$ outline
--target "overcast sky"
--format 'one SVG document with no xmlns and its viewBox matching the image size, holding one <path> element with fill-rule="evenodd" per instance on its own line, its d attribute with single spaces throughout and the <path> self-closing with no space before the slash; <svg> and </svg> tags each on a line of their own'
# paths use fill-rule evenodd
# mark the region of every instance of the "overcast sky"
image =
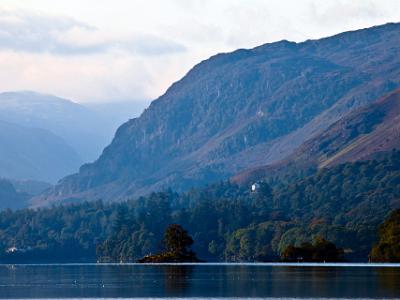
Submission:
<svg viewBox="0 0 400 300">
<path fill-rule="evenodd" d="M 17 90 L 31 90 L 58 95 L 79 102 L 111 101 L 153 99 L 163 93 L 169 85 L 180 78 L 196 63 L 216 53 L 231 51 L 238 48 L 249 48 L 265 43 L 285 39 L 299 41 L 327 36 L 344 31 L 368 27 L 389 22 L 400 22 L 400 0 L 394 0 L 246 0 L 0 0 L 0 91 Z"/>
</svg>

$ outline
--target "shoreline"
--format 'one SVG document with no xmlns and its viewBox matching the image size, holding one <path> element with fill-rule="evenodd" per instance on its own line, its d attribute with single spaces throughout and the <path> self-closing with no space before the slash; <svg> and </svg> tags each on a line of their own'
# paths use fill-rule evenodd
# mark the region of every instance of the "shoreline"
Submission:
<svg viewBox="0 0 400 300">
<path fill-rule="evenodd" d="M 400 263 L 273 263 L 251 262 L 238 263 L 234 262 L 200 262 L 198 263 L 0 263 L 0 266 L 251 266 L 258 267 L 256 266 L 277 267 L 372 267 L 389 267 L 400 268 Z"/>
</svg>

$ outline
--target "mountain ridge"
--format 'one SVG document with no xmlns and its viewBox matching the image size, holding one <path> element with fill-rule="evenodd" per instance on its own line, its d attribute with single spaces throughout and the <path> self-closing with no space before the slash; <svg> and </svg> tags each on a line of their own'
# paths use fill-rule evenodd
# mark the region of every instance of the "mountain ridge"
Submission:
<svg viewBox="0 0 400 300">
<path fill-rule="evenodd" d="M 384 25 L 340 34 L 332 37 L 298 43 L 283 41 L 264 45 L 251 49 L 241 49 L 229 54 L 218 54 L 198 64 L 150 105 L 139 118 L 132 119 L 118 129 L 112 142 L 95 163 L 83 165 L 79 173 L 67 177 L 51 192 L 37 199 L 38 203 L 47 203 L 72 199 L 102 198 L 108 200 L 117 200 L 140 195 L 170 187 L 179 190 L 225 178 L 248 168 L 278 161 L 289 155 L 302 143 L 325 129 L 351 111 L 373 101 L 378 97 L 400 86 L 399 56 L 400 50 L 400 23 Z"/>
</svg>

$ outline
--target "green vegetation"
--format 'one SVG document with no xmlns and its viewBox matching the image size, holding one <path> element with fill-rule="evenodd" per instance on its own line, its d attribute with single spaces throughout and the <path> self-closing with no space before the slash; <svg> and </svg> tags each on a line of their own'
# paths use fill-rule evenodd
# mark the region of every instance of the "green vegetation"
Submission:
<svg viewBox="0 0 400 300">
<path fill-rule="evenodd" d="M 400 151 L 394 151 L 378 160 L 343 164 L 330 169 L 323 169 L 313 175 L 286 185 L 274 185 L 272 189 L 264 185 L 256 192 L 251 192 L 249 187 L 240 187 L 227 181 L 179 194 L 169 191 L 158 193 L 121 203 L 106 204 L 101 201 L 35 210 L 2 211 L 0 215 L 0 261 L 94 261 L 98 258 L 104 261 L 135 261 L 151 253 L 159 253 L 165 250 L 164 245 L 158 241 L 164 240 L 164 229 L 171 224 L 179 224 L 190 232 L 194 240 L 193 249 L 205 261 L 264 261 L 279 260 L 289 245 L 300 247 L 302 243 L 309 242 L 321 237 L 344 249 L 346 259 L 352 261 L 366 261 L 373 245 L 377 242 L 377 228 L 388 213 L 400 205 Z M 4 251 L 13 246 L 21 250 L 11 254 Z"/>
<path fill-rule="evenodd" d="M 393 211 L 385 221 L 379 228 L 379 234 L 380 238 L 379 241 L 373 248 L 370 255 L 371 261 L 378 262 L 400 262 L 400 209 L 396 209 L 398 210 Z"/>
<path fill-rule="evenodd" d="M 344 251 L 342 248 L 338 248 L 332 243 L 322 238 L 317 237 L 313 244 L 309 243 L 302 243 L 300 247 L 296 247 L 292 245 L 290 245 L 283 251 L 282 256 L 282 261 L 293 262 L 339 262 L 344 260 Z"/>
<path fill-rule="evenodd" d="M 148 255 L 143 258 L 138 260 L 138 262 L 145 263 L 153 263 L 176 262 L 198 262 L 200 261 L 190 247 L 193 245 L 193 239 L 183 227 L 177 224 L 170 224 L 166 230 L 164 237 L 164 242 L 165 250 L 159 254 L 153 255 Z"/>
</svg>

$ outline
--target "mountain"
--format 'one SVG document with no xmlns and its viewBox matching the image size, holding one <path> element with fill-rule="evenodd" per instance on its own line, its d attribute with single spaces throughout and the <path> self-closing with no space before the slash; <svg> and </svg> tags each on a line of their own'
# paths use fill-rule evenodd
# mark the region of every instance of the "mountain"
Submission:
<svg viewBox="0 0 400 300">
<path fill-rule="evenodd" d="M 18 180 L 12 179 L 0 178 L 0 211 L 6 209 L 21 209 L 25 208 L 29 205 L 29 201 L 32 197 L 37 195 L 41 193 L 45 190 L 51 187 L 51 185 L 45 182 L 30 180 Z"/>
<path fill-rule="evenodd" d="M 14 187 L 16 191 L 20 193 L 25 193 L 34 196 L 41 194 L 44 191 L 50 188 L 52 185 L 46 182 L 41 181 L 29 180 L 25 180 L 7 179 Z"/>
<path fill-rule="evenodd" d="M 246 169 L 275 162 L 287 157 L 301 144 L 320 133 L 354 109 L 372 102 L 382 95 L 400 87 L 400 24 L 393 23 L 356 31 L 343 33 L 332 37 L 298 43 L 283 41 L 263 45 L 250 50 L 241 49 L 231 53 L 219 54 L 197 65 L 156 100 L 140 116 L 125 123 L 118 129 L 112 142 L 94 163 L 83 165 L 78 173 L 65 178 L 50 192 L 35 200 L 39 203 L 77 199 L 96 199 L 117 200 L 140 195 L 170 187 L 179 190 L 228 177 Z"/>
<path fill-rule="evenodd" d="M 4 179 L 0 179 L 0 210 L 7 209 L 7 208 L 11 209 L 15 209 L 22 208 L 26 206 L 29 198 L 29 195 L 25 193 L 21 193 L 16 191 L 13 185 L 10 181 Z"/>
<path fill-rule="evenodd" d="M 1 121 L 0 122 L 0 140 L 1 144 L 0 151 L 0 177 L 16 179 L 28 179 L 49 182 L 55 182 L 64 175 L 76 171 L 82 163 L 82 161 L 76 152 L 61 138 L 49 131 L 42 129 L 25 127 Z"/>
<path fill-rule="evenodd" d="M 104 147 L 111 141 L 114 133 L 120 123 L 129 120 L 129 116 L 134 116 L 139 115 L 147 103 L 146 101 L 127 101 L 114 103 L 99 103 L 95 102 L 84 106 L 63 98 L 30 91 L 24 91 L 20 92 L 8 92 L 0 93 L 0 121 L 14 124 L 28 128 L 40 128 L 53 133 L 63 139 L 68 146 L 79 155 L 79 162 L 86 162 L 95 160 L 101 152 Z M 56 172 L 48 177 L 54 182 L 78 169 L 74 163 L 72 168 L 65 169 L 66 173 Z M 38 177 L 31 177 L 21 173 L 22 177 L 16 179 L 37 179 Z M 13 178 L 14 174 L 12 173 L 3 172 L 2 174 L 7 177 Z M 53 177 L 54 174 L 59 174 L 58 178 Z"/>
<path fill-rule="evenodd" d="M 101 149 L 108 143 L 112 133 L 105 129 L 108 127 L 103 125 L 103 120 L 92 111 L 85 107 L 69 100 L 50 95 L 43 94 L 30 91 L 24 91 L 20 92 L 8 92 L 0 93 L 0 120 L 20 125 L 25 127 L 46 129 L 63 138 L 79 155 L 85 161 L 89 161 L 93 160 L 101 153 Z"/>
<path fill-rule="evenodd" d="M 371 104 L 353 111 L 327 128 L 326 130 L 307 141 L 302 145 L 288 157 L 283 160 L 273 164 L 254 168 L 241 172 L 233 177 L 233 181 L 243 184 L 256 181 L 263 178 L 307 170 L 311 168 L 316 169 L 326 167 L 332 167 L 345 162 L 351 162 L 376 158 L 383 152 L 387 152 L 393 149 L 400 149 L 400 90 L 396 90 Z"/>
</svg>

